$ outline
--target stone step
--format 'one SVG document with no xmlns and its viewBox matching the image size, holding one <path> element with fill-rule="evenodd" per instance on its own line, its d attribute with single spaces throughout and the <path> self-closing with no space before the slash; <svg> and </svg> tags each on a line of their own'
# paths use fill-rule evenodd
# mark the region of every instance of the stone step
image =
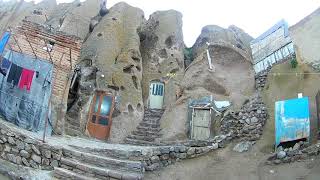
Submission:
<svg viewBox="0 0 320 180">
<path fill-rule="evenodd" d="M 80 137 L 84 135 L 78 130 L 76 130 L 71 128 L 67 128 L 66 126 L 65 131 L 65 132 L 67 135 L 74 136 L 79 136 Z"/>
<path fill-rule="evenodd" d="M 77 160 L 73 159 L 65 158 L 61 158 L 61 163 L 68 166 L 73 168 L 73 171 L 75 171 L 79 173 L 80 174 L 92 174 L 98 177 L 108 178 L 109 177 L 117 179 L 134 179 L 138 180 L 143 178 L 143 173 L 145 172 L 140 172 L 140 173 L 124 170 L 116 169 L 112 169 L 104 167 L 100 167 L 93 165 L 81 162 Z"/>
<path fill-rule="evenodd" d="M 90 164 L 101 167 L 115 169 L 128 171 L 139 172 L 144 172 L 144 168 L 143 164 L 139 161 L 135 161 L 119 159 L 109 157 L 105 157 L 89 153 L 83 152 L 76 150 L 63 149 L 63 152 L 66 157 L 72 158 L 84 163 Z"/>
<path fill-rule="evenodd" d="M 138 126 L 137 129 L 137 130 L 142 131 L 149 131 L 158 132 L 162 129 L 159 127 L 156 128 L 150 127 Z"/>
<path fill-rule="evenodd" d="M 139 126 L 145 127 L 149 127 L 156 128 L 160 127 L 160 124 L 151 123 L 141 122 L 140 121 Z"/>
<path fill-rule="evenodd" d="M 55 167 L 54 170 L 54 177 L 58 179 L 63 179 L 80 180 L 96 180 L 96 178 L 88 177 L 84 175 L 81 175 L 79 174 L 66 169 L 60 168 Z"/>
<path fill-rule="evenodd" d="M 73 148 L 79 151 L 88 153 L 95 154 L 100 156 L 104 156 L 111 157 L 117 159 L 131 160 L 136 161 L 140 161 L 144 160 L 144 156 L 142 150 L 134 149 L 130 148 L 126 149 L 115 149 L 113 148 L 109 149 L 105 148 L 101 149 L 100 148 L 96 149 L 96 148 L 83 147 L 71 146 Z"/>
<path fill-rule="evenodd" d="M 66 123 L 70 123 L 68 124 L 78 127 L 80 127 L 80 123 L 78 119 L 74 119 L 70 117 L 67 117 L 66 119 Z"/>
<path fill-rule="evenodd" d="M 133 131 L 132 133 L 133 135 L 148 136 L 154 136 L 159 137 L 162 135 L 157 131 Z"/>
<path fill-rule="evenodd" d="M 146 141 L 142 140 L 138 140 L 134 139 L 126 138 L 125 141 L 127 144 L 138 145 L 145 145 L 152 146 L 159 145 L 154 142 Z"/>
<path fill-rule="evenodd" d="M 134 135 L 130 135 L 126 138 L 140 140 L 153 142 L 157 137 L 153 136 L 146 136 Z"/>
</svg>

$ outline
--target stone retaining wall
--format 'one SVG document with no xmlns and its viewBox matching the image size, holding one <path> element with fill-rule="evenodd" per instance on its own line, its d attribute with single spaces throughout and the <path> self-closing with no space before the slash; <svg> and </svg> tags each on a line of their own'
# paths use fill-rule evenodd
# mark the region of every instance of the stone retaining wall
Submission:
<svg viewBox="0 0 320 180">
<path fill-rule="evenodd" d="M 189 159 L 201 156 L 211 151 L 215 150 L 219 148 L 223 148 L 227 141 L 230 137 L 231 133 L 227 135 L 220 135 L 209 141 L 197 141 L 187 142 L 183 143 L 186 145 L 177 145 L 157 147 L 153 148 L 153 151 L 149 154 L 145 156 L 144 163 L 143 161 L 146 171 L 151 171 L 159 169 L 159 168 L 167 166 L 174 163 L 174 162 L 186 159 Z M 196 147 L 191 147 L 194 146 Z"/>
<path fill-rule="evenodd" d="M 30 138 L 23 134 L 18 132 L 14 132 L 6 126 L 0 125 L 0 158 L 11 162 L 15 164 L 21 165 L 34 168 L 40 169 L 51 170 L 55 167 L 59 166 L 62 153 L 62 148 L 52 147 L 38 140 Z"/>
</svg>

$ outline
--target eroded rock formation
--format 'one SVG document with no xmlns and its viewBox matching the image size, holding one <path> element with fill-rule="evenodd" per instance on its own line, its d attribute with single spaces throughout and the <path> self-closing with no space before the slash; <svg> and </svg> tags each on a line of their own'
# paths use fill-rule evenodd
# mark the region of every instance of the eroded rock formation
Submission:
<svg viewBox="0 0 320 180">
<path fill-rule="evenodd" d="M 76 120 L 80 119 L 80 125 L 81 131 L 84 131 L 88 117 L 89 107 L 95 90 L 105 90 L 113 93 L 113 95 L 120 97 L 119 104 L 117 109 L 120 113 L 116 114 L 113 119 L 111 133 L 110 141 L 115 142 L 120 142 L 130 133 L 131 133 L 142 119 L 144 108 L 142 97 L 142 90 L 141 86 L 142 76 L 142 60 L 139 48 L 140 46 L 140 39 L 137 31 L 144 19 L 144 14 L 142 10 L 132 7 L 125 3 L 118 3 L 110 9 L 109 15 L 104 16 L 83 45 L 81 53 L 81 73 L 79 93 L 79 99 L 68 113 L 72 116 L 76 113 L 80 112 Z"/>
<path fill-rule="evenodd" d="M 239 109 L 244 101 L 254 92 L 254 72 L 251 63 L 251 58 L 247 52 L 236 46 L 238 42 L 234 33 L 230 30 L 221 28 L 217 26 L 206 26 L 202 31 L 202 33 L 193 47 L 194 56 L 198 56 L 186 69 L 180 88 L 181 92 L 181 96 L 173 107 L 166 110 L 162 119 L 162 127 L 163 140 L 183 139 L 187 138 L 188 126 L 189 121 L 188 120 L 187 114 L 188 98 L 197 99 L 201 97 L 212 95 L 215 100 L 226 100 L 230 101 L 235 109 Z M 212 59 L 214 70 L 209 69 L 208 59 L 206 51 L 207 47 L 209 50 L 211 59 Z M 249 47 L 248 42 L 241 44 L 242 47 Z M 206 42 L 210 42 L 210 46 L 206 45 Z"/>
<path fill-rule="evenodd" d="M 150 81 L 159 81 L 164 82 L 165 86 L 164 95 L 164 107 L 175 102 L 176 98 L 176 92 L 178 88 L 184 72 L 184 55 L 183 53 L 184 45 L 182 29 L 182 13 L 172 10 L 167 11 L 159 11 L 152 14 L 148 20 L 142 26 L 140 32 L 141 48 L 140 46 L 143 62 L 143 79 L 142 83 L 144 104 L 148 104 Z"/>
<path fill-rule="evenodd" d="M 203 51 L 207 49 L 208 45 L 206 44 L 209 43 L 213 46 L 216 45 L 223 46 L 227 47 L 236 51 L 246 58 L 251 60 L 251 52 L 250 43 L 253 39 L 251 36 L 246 33 L 241 29 L 233 25 L 232 25 L 227 29 L 214 25 L 209 25 L 204 27 L 203 27 L 200 35 L 197 39 L 195 43 L 192 48 L 192 53 L 194 58 L 197 58 Z"/>
</svg>

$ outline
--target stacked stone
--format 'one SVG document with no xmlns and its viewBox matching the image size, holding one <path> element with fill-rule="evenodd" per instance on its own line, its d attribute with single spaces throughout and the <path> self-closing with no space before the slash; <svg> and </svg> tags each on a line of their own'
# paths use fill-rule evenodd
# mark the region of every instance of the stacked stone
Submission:
<svg viewBox="0 0 320 180">
<path fill-rule="evenodd" d="M 201 156 L 211 151 L 215 150 L 219 148 L 223 148 L 227 141 L 230 134 L 228 135 L 221 135 L 217 136 L 210 141 L 210 144 L 203 146 L 205 142 L 198 143 L 194 142 L 191 143 L 197 147 L 186 146 L 184 145 L 166 146 L 156 147 L 147 155 L 143 161 L 145 168 L 146 171 L 152 171 L 162 168 L 160 167 L 165 167 L 178 161 L 185 159 L 189 159 Z M 205 143 L 209 143 L 209 141 L 208 141 Z"/>
<path fill-rule="evenodd" d="M 224 135 L 230 133 L 232 139 L 237 138 L 243 141 L 255 141 L 259 139 L 263 132 L 263 126 L 265 125 L 267 118 L 267 109 L 260 96 L 257 96 L 252 98 L 244 104 L 240 111 L 236 112 L 229 112 L 225 113 L 221 123 L 221 130 Z"/>
<path fill-rule="evenodd" d="M 0 154 L 1 154 L 0 158 L 12 162 L 12 163 L 29 167 L 40 169 L 51 170 L 55 167 L 58 167 L 59 165 L 62 154 L 62 150 L 58 148 L 50 147 L 40 142 L 30 138 L 28 138 L 23 135 L 6 130 L 1 127 L 0 134 Z"/>
<path fill-rule="evenodd" d="M 308 146 L 308 143 L 301 141 L 297 143 L 292 147 L 288 148 L 285 148 L 285 149 L 280 146 L 275 153 L 272 154 L 267 160 L 266 164 L 271 165 L 275 165 L 283 163 L 289 163 L 306 159 L 309 157 L 319 155 L 320 153 L 320 145 L 319 143 L 314 145 Z"/>
<path fill-rule="evenodd" d="M 132 134 L 127 137 L 125 141 L 126 143 L 136 145 L 162 145 L 159 143 L 155 143 L 155 139 L 160 137 L 160 120 L 164 112 L 164 110 L 160 109 L 145 109 L 144 117 L 142 121 L 143 122 L 140 122 L 136 130 L 132 132 Z"/>
<path fill-rule="evenodd" d="M 255 86 L 257 90 L 261 91 L 265 86 L 267 81 L 267 77 L 270 70 L 271 69 L 267 69 L 267 70 L 261 72 L 255 75 Z"/>
</svg>

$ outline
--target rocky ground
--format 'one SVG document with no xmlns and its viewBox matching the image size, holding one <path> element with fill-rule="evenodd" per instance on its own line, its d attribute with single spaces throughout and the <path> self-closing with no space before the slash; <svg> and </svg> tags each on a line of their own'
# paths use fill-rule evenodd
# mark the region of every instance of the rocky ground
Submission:
<svg viewBox="0 0 320 180">
<path fill-rule="evenodd" d="M 263 142 L 259 141 L 249 152 L 239 153 L 232 150 L 235 144 L 231 144 L 224 148 L 201 157 L 184 161 L 170 166 L 163 170 L 145 174 L 145 179 L 156 180 L 160 179 L 177 180 L 181 179 L 186 180 L 200 179 L 203 180 L 251 180 L 294 180 L 292 179 L 318 180 L 320 173 L 320 165 L 319 167 L 320 160 L 320 156 L 311 157 L 297 162 L 272 166 L 265 163 L 266 160 L 270 154 L 263 152 Z"/>
</svg>

